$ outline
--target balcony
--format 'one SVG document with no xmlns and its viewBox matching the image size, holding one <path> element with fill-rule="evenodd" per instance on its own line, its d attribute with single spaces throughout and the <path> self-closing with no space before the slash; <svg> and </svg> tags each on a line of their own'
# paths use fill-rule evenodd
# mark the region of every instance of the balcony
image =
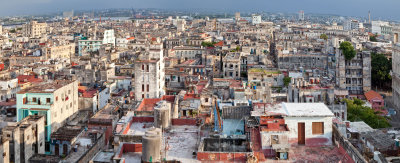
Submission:
<svg viewBox="0 0 400 163">
<path fill-rule="evenodd" d="M 32 108 L 47 109 L 51 109 L 49 108 L 53 107 L 54 104 L 52 103 L 43 103 L 39 104 L 36 102 L 34 102 L 30 101 L 25 103 L 20 107 L 23 108 Z"/>
</svg>

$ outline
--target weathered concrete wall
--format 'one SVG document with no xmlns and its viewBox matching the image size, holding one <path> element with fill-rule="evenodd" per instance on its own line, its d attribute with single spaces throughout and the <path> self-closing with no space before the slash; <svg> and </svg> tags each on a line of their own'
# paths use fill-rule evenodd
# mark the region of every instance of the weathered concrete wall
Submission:
<svg viewBox="0 0 400 163">
<path fill-rule="evenodd" d="M 32 125 L 30 125 L 23 129 L 22 128 L 20 133 L 21 135 L 20 137 L 21 141 L 20 156 L 21 162 L 23 162 L 27 163 L 29 159 L 34 153 L 33 149 L 32 151 L 32 146 L 34 139 L 33 140 L 34 136 L 32 130 Z"/>
<path fill-rule="evenodd" d="M 81 156 L 77 162 L 80 163 L 86 163 L 90 161 L 104 146 L 105 144 L 105 138 L 104 134 L 102 134 L 97 141 L 96 144 L 93 145 L 85 154 Z"/>
<path fill-rule="evenodd" d="M 298 136 L 298 123 L 301 122 L 305 123 L 305 145 L 310 146 L 316 146 L 331 145 L 332 143 L 332 117 L 285 117 L 285 121 L 289 130 L 289 143 L 292 144 L 296 144 L 297 146 Z M 312 122 L 323 122 L 324 124 L 324 134 L 322 135 L 313 135 L 312 132 Z"/>
<path fill-rule="evenodd" d="M 9 145 L 9 141 L 7 140 L 3 142 L 2 143 L 0 146 L 0 153 L 6 154 L 1 157 L 0 158 L 0 162 L 3 163 L 9 163 L 10 156 Z"/>
<path fill-rule="evenodd" d="M 339 150 L 340 152 L 345 154 L 345 158 L 351 163 L 353 162 L 362 163 L 367 163 L 367 162 L 357 149 L 339 132 L 336 126 L 332 126 L 333 136 L 334 143 L 339 145 Z"/>
</svg>

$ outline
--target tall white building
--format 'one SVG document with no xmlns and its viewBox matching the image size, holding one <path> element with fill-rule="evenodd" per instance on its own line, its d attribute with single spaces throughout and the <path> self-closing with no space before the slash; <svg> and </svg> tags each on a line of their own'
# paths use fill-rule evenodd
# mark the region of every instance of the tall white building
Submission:
<svg viewBox="0 0 400 163">
<path fill-rule="evenodd" d="M 305 20 L 304 11 L 302 10 L 300 11 L 299 12 L 298 18 L 300 21 L 304 21 Z"/>
<path fill-rule="evenodd" d="M 23 25 L 23 30 L 24 35 L 28 37 L 37 38 L 42 37 L 42 35 L 46 34 L 47 23 L 39 23 L 36 21 L 31 21 L 30 23 L 26 24 Z"/>
<path fill-rule="evenodd" d="M 240 17 L 240 12 L 236 12 L 235 15 L 235 21 L 238 22 L 240 20 L 241 16 Z"/>
<path fill-rule="evenodd" d="M 135 62 L 135 85 L 134 83 L 135 89 L 135 99 L 139 101 L 145 98 L 158 98 L 165 95 L 165 91 L 164 87 L 165 83 L 164 62 L 163 53 L 161 44 L 151 44 L 148 48 L 148 53 L 139 57 Z"/>
<path fill-rule="evenodd" d="M 74 11 L 72 10 L 70 11 L 64 11 L 63 13 L 63 17 L 66 18 L 72 18 L 74 15 Z"/>
<path fill-rule="evenodd" d="M 262 21 L 261 15 L 255 14 L 253 14 L 252 17 L 252 23 L 253 25 L 260 24 Z"/>
<path fill-rule="evenodd" d="M 381 35 L 392 34 L 392 28 L 390 24 L 388 23 L 390 22 L 380 21 L 372 21 L 371 24 L 371 33 Z"/>
<path fill-rule="evenodd" d="M 344 30 L 350 31 L 348 30 L 357 30 L 361 28 L 363 28 L 363 23 L 362 23 L 357 20 L 353 20 L 351 19 L 344 22 L 344 28 L 343 26 Z"/>
<path fill-rule="evenodd" d="M 104 31 L 103 45 L 104 44 L 113 44 L 111 45 L 115 46 L 115 41 L 116 39 L 114 34 L 114 30 L 112 29 L 110 30 L 108 30 Z"/>
</svg>

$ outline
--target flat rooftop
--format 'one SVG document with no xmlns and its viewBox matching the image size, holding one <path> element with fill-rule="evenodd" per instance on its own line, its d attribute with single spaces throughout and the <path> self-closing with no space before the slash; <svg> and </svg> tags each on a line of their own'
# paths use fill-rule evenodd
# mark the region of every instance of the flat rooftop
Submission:
<svg viewBox="0 0 400 163">
<path fill-rule="evenodd" d="M 338 148 L 334 146 L 316 147 L 302 146 L 294 146 L 296 147 L 291 146 L 289 152 L 288 156 L 289 158 L 288 162 L 350 162 L 350 158 L 351 159 L 349 155 L 340 153 L 339 148 Z"/>
<path fill-rule="evenodd" d="M 180 161 L 184 163 L 189 162 L 201 162 L 196 159 L 196 157 L 193 157 L 193 152 L 197 150 L 198 146 L 197 143 L 198 137 L 199 139 L 198 130 L 199 130 L 197 126 L 189 126 L 183 125 L 185 126 L 172 126 L 170 131 L 166 133 L 163 137 L 164 137 L 167 144 L 168 149 L 166 153 L 167 153 L 167 160 L 176 160 Z"/>
<path fill-rule="evenodd" d="M 289 116 L 293 116 L 310 117 L 318 116 L 329 117 L 333 117 L 334 115 L 328 107 L 323 103 L 282 103 L 282 106 L 285 111 L 286 111 L 288 117 Z"/>
<path fill-rule="evenodd" d="M 31 93 L 52 93 L 60 88 L 61 88 L 75 81 L 73 80 L 55 80 L 57 81 L 42 83 L 38 85 L 24 89 L 18 92 L 18 94 Z"/>
<path fill-rule="evenodd" d="M 125 158 L 125 162 L 128 163 L 137 163 L 141 162 L 141 158 L 142 154 L 141 152 L 126 152 L 128 153 L 123 153 L 123 156 L 122 154 L 121 158 Z"/>
<path fill-rule="evenodd" d="M 111 152 L 107 151 L 100 151 L 102 152 L 98 152 L 93 159 L 94 162 L 111 162 L 112 158 L 113 160 L 114 152 L 110 151 Z"/>
<path fill-rule="evenodd" d="M 147 129 L 154 126 L 152 122 L 145 123 L 133 122 L 130 127 L 128 133 L 127 131 L 127 135 L 133 135 L 144 136 Z"/>
</svg>

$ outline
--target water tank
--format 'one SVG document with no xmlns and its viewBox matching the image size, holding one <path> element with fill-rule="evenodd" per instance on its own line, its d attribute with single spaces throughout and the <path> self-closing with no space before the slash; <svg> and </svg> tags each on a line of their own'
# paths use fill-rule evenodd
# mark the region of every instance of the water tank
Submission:
<svg viewBox="0 0 400 163">
<path fill-rule="evenodd" d="M 170 126 L 171 116 L 171 104 L 165 101 L 160 101 L 154 109 L 154 126 L 158 128 L 167 128 Z"/>
<path fill-rule="evenodd" d="M 142 139 L 142 161 L 145 162 L 159 162 L 161 161 L 161 157 L 160 153 L 161 149 L 161 137 L 159 132 L 153 128 L 148 129 Z"/>
</svg>

